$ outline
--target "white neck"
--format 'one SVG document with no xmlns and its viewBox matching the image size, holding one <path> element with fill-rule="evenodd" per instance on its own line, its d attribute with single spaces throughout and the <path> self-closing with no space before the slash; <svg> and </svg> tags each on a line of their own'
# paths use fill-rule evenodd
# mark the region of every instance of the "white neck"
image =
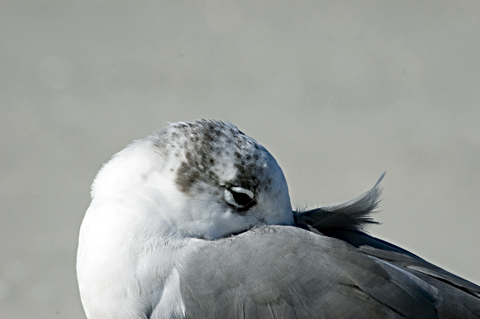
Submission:
<svg viewBox="0 0 480 319">
<path fill-rule="evenodd" d="M 82 298 L 88 299 L 91 295 L 91 300 L 82 300 L 83 304 L 88 306 L 93 315 L 88 318 L 110 317 L 114 313 L 130 314 L 132 318 L 136 318 L 136 314 L 128 313 L 133 309 L 139 311 L 149 305 L 159 305 L 164 289 L 175 290 L 169 293 L 179 293 L 177 286 L 165 285 L 174 272 L 176 256 L 191 239 L 186 237 L 175 229 L 165 216 L 158 214 L 158 218 L 151 218 L 155 211 L 147 209 L 152 203 L 144 197 L 143 201 L 124 199 L 120 196 L 93 200 L 81 228 L 77 267 Z"/>
</svg>

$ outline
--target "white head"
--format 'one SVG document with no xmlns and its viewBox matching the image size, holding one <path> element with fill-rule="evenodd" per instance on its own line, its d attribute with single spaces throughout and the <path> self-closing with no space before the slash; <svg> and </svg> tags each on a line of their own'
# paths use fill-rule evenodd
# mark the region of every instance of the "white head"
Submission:
<svg viewBox="0 0 480 319">
<path fill-rule="evenodd" d="M 293 225 L 293 216 L 286 181 L 282 171 L 272 155 L 253 139 L 247 136 L 231 124 L 218 121 L 199 120 L 194 122 L 181 122 L 172 124 L 143 140 L 136 141 L 112 158 L 99 173 L 92 187 L 92 200 L 120 196 L 127 206 L 137 211 L 127 213 L 138 227 L 137 231 L 144 231 L 153 235 L 166 234 L 175 234 L 185 237 L 215 239 L 246 230 L 257 225 L 270 224 Z"/>
</svg>

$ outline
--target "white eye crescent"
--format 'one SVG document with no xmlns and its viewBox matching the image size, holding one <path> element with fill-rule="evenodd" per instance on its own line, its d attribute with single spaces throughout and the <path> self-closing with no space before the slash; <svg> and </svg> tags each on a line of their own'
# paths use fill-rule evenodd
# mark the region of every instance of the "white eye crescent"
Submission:
<svg viewBox="0 0 480 319">
<path fill-rule="evenodd" d="M 254 202 L 253 197 L 254 199 L 254 193 L 247 189 L 240 187 L 233 186 L 227 189 L 226 188 L 224 193 L 225 199 L 230 205 L 232 205 L 238 209 L 243 210 L 247 209 L 252 206 L 253 206 Z"/>
</svg>

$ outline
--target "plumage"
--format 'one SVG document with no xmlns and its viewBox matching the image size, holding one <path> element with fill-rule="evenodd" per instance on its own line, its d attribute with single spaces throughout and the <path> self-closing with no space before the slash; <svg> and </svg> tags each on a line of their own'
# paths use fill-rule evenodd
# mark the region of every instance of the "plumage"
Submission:
<svg viewBox="0 0 480 319">
<path fill-rule="evenodd" d="M 357 198 L 343 204 L 304 211 L 292 211 L 285 177 L 273 157 L 266 149 L 228 122 L 199 120 L 194 122 L 175 123 L 145 139 L 137 141 L 116 155 L 100 171 L 92 187 L 92 201 L 81 227 L 77 263 L 78 280 L 82 301 L 88 318 L 392 318 L 480 318 L 480 287 L 427 262 L 414 254 L 365 233 L 363 227 L 374 222 L 369 214 L 377 207 L 381 193 L 380 179 L 372 189 Z"/>
</svg>

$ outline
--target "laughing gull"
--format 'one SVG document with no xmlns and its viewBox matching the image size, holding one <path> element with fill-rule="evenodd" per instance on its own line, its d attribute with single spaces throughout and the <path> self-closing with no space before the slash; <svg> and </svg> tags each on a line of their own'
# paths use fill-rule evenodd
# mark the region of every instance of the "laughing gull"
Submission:
<svg viewBox="0 0 480 319">
<path fill-rule="evenodd" d="M 92 186 L 92 200 L 81 225 L 77 261 L 77 275 L 82 302 L 88 319 L 226 318 L 480 318 L 480 287 L 440 268 L 401 248 L 366 234 L 363 227 L 374 222 L 369 215 L 377 206 L 381 192 L 379 183 L 362 195 L 343 204 L 304 211 L 292 211 L 286 180 L 281 169 L 273 157 L 265 148 L 231 124 L 218 121 L 199 120 L 191 122 L 174 123 L 144 139 L 136 141 L 114 156 L 99 172 Z"/>
</svg>

